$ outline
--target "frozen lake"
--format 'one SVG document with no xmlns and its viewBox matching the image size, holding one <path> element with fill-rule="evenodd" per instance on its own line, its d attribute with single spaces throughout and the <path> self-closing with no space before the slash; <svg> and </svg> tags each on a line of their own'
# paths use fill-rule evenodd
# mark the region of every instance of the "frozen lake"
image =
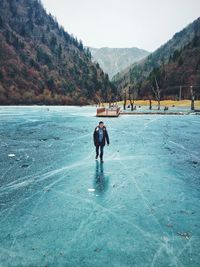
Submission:
<svg viewBox="0 0 200 267">
<path fill-rule="evenodd" d="M 110 146 L 105 148 L 104 165 L 95 160 L 95 154 L 92 136 L 94 128 L 100 120 L 94 116 L 95 107 L 0 107 L 0 136 L 1 140 L 0 175 L 0 266 L 47 267 L 71 266 L 75 267 L 148 266 L 170 267 L 175 266 L 199 267 L 200 261 L 200 116 L 191 115 L 185 116 L 140 115 L 136 116 L 123 115 L 117 118 L 104 118 L 110 138 Z"/>
</svg>

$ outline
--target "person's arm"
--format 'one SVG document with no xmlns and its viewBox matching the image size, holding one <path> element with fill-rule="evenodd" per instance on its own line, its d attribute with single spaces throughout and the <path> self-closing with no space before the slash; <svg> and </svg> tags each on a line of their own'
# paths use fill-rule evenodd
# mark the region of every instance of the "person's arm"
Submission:
<svg viewBox="0 0 200 267">
<path fill-rule="evenodd" d="M 106 141 L 109 146 L 110 143 L 109 137 L 107 131 L 107 129 L 105 132 Z"/>
<path fill-rule="evenodd" d="M 95 146 L 96 133 L 96 126 L 94 130 L 93 137 L 94 144 Z"/>
</svg>

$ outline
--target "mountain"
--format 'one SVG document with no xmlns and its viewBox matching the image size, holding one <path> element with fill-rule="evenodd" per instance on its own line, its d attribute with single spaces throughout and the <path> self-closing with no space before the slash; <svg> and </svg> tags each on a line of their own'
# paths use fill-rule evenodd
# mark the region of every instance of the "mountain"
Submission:
<svg viewBox="0 0 200 267">
<path fill-rule="evenodd" d="M 82 42 L 78 40 L 64 30 L 52 15 L 48 15 L 39 0 L 0 0 L 0 104 L 85 104 L 97 102 L 99 98 L 103 100 L 108 100 L 115 92 L 115 88 L 109 80 L 108 75 L 103 72 L 99 65 L 91 61 L 91 54 L 89 50 L 84 48 Z"/>
<path fill-rule="evenodd" d="M 149 52 L 145 50 L 133 47 L 134 48 L 110 48 L 106 47 L 100 48 L 93 48 L 89 47 L 90 50 L 92 55 L 92 59 L 94 62 L 98 62 L 102 68 L 109 76 L 111 78 L 116 74 L 129 66 L 135 62 L 136 62 L 144 58 L 148 55 L 149 55 Z"/>
<path fill-rule="evenodd" d="M 193 84 L 200 84 L 199 75 L 200 53 L 199 41 L 200 31 L 200 17 L 181 31 L 175 34 L 172 39 L 151 54 L 145 59 L 133 65 L 124 71 L 116 75 L 113 79 L 115 85 L 119 88 L 125 88 L 132 87 L 134 91 L 135 97 L 143 98 L 152 95 L 152 87 L 155 88 L 157 82 L 158 85 L 162 90 L 163 97 L 165 97 L 177 95 L 178 88 L 182 85 L 188 87 Z"/>
</svg>

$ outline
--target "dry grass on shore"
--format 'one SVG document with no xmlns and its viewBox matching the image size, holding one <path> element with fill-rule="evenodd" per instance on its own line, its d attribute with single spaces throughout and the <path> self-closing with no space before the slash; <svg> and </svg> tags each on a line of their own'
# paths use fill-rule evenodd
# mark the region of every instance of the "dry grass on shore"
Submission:
<svg viewBox="0 0 200 267">
<path fill-rule="evenodd" d="M 162 106 L 173 107 L 171 106 L 184 107 L 190 107 L 191 105 L 191 100 L 183 100 L 179 101 L 169 100 L 162 100 L 164 101 L 160 101 L 160 105 Z M 149 101 L 147 100 L 136 100 L 135 102 L 134 100 L 134 105 L 139 106 L 149 106 Z M 195 103 L 195 108 L 200 108 L 200 100 L 196 100 Z M 152 99 L 152 106 L 156 106 L 157 105 L 157 101 L 153 101 Z M 119 105 L 123 105 L 123 101 L 120 101 L 116 103 Z M 129 105 L 130 103 L 129 99 L 128 101 L 127 99 L 126 105 Z M 108 103 L 104 103 L 105 106 L 108 106 Z"/>
</svg>

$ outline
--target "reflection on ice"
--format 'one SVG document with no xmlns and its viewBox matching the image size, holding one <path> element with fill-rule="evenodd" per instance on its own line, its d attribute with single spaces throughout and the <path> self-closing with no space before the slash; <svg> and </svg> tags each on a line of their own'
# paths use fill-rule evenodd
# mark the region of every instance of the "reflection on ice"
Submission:
<svg viewBox="0 0 200 267">
<path fill-rule="evenodd" d="M 200 116 L 128 116 L 124 115 L 118 118 L 104 118 L 110 137 L 111 145 L 105 148 L 104 163 L 95 160 L 95 149 L 92 138 L 93 130 L 99 120 L 95 116 L 95 107 L 0 107 L 0 135 L 1 139 L 0 180 L 0 261 L 1 267 L 14 266 L 110 266 L 199 266 L 200 258 L 200 211 L 200 141 L 199 137 L 200 123 Z"/>
<path fill-rule="evenodd" d="M 99 195 L 105 192 L 108 188 L 108 184 L 109 182 L 108 177 L 104 175 L 104 164 L 99 162 L 97 159 L 96 162 L 95 172 L 94 179 L 94 187 L 96 191 L 96 193 L 99 193 Z"/>
</svg>

